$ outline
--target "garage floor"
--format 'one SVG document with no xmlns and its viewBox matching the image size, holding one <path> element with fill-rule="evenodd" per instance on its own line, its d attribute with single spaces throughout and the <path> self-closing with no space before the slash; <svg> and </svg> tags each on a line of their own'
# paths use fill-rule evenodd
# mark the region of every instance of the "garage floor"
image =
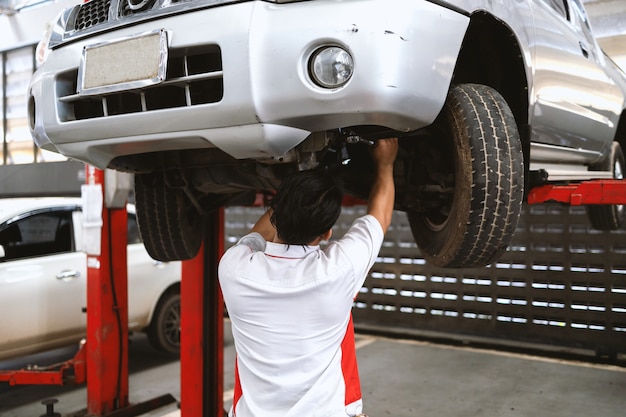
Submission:
<svg viewBox="0 0 626 417">
<path fill-rule="evenodd" d="M 560 360 L 488 350 L 387 338 L 365 335 L 358 335 L 357 346 L 366 412 L 372 417 L 417 417 L 528 416 L 547 417 L 566 416 L 623 417 L 626 409 L 626 367 Z M 130 402 L 135 403 L 146 401 L 168 393 L 180 399 L 179 375 L 180 362 L 174 358 L 163 357 L 152 349 L 143 335 L 133 335 L 131 339 L 130 358 Z M 10 387 L 4 384 L 0 386 L 0 417 L 39 417 L 47 411 L 40 401 L 51 397 L 59 400 L 54 409 L 64 417 L 72 416 L 86 408 L 86 388 L 81 387 Z M 10 369 L 30 363 L 54 362 L 64 360 L 72 356 L 75 349 L 69 348 L 14 361 L 0 362 L 0 369 Z M 228 407 L 232 396 L 234 349 L 227 322 L 225 328 L 225 391 L 224 396 Z M 180 413 L 175 403 L 143 416 L 178 417 Z"/>
</svg>

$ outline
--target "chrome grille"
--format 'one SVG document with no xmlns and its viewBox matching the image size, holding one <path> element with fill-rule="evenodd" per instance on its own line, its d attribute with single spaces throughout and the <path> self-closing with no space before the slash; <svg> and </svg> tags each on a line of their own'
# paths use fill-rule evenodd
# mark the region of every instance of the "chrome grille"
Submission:
<svg viewBox="0 0 626 417">
<path fill-rule="evenodd" d="M 52 49 L 77 38 L 104 31 L 114 30 L 126 26 L 134 25 L 140 22 L 201 9 L 218 7 L 230 4 L 239 3 L 254 0 L 90 0 L 67 9 L 58 19 L 49 45 Z"/>
<path fill-rule="evenodd" d="M 77 94 L 78 69 L 62 74 L 57 80 L 56 90 L 58 94 L 58 112 L 61 122 L 99 118 L 132 113 L 148 112 L 157 110 L 192 106 L 219 102 L 223 97 L 224 90 L 221 52 L 218 46 L 211 45 L 191 50 L 187 49 L 179 51 L 174 49 L 169 51 L 166 80 L 160 84 L 139 89 L 105 94 L 98 96 L 81 96 Z"/>
<path fill-rule="evenodd" d="M 111 0 L 92 0 L 83 4 L 82 4 L 77 14 L 74 25 L 74 29 L 78 31 L 84 30 L 97 25 L 107 22 Z"/>
</svg>

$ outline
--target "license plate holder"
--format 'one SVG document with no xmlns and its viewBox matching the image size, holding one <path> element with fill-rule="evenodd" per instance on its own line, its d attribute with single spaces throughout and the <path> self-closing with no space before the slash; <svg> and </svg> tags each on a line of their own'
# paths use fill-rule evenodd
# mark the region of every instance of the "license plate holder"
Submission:
<svg viewBox="0 0 626 417">
<path fill-rule="evenodd" d="M 113 92 L 136 89 L 164 82 L 166 76 L 168 51 L 167 38 L 167 32 L 162 29 L 158 30 L 105 42 L 89 45 L 83 48 L 83 53 L 78 76 L 78 95 L 100 95 Z"/>
</svg>

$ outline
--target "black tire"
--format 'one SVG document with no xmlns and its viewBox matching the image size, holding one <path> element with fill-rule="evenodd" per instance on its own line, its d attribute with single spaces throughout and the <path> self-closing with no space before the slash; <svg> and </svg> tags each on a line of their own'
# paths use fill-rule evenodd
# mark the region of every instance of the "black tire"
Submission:
<svg viewBox="0 0 626 417">
<path fill-rule="evenodd" d="M 203 240 L 205 229 L 205 216 L 194 207 L 182 188 L 173 188 L 167 185 L 163 171 L 135 175 L 135 195 L 138 227 L 146 249 L 152 258 L 165 262 L 190 259 L 196 256 Z"/>
<path fill-rule="evenodd" d="M 624 205 L 590 205 L 586 207 L 588 217 L 593 228 L 599 230 L 607 231 L 620 229 L 624 226 L 626 218 L 626 209 Z M 610 154 L 602 163 L 592 167 L 592 170 L 605 171 L 609 171 L 613 172 L 613 178 L 623 180 L 626 167 L 624 155 L 619 142 L 613 142 Z"/>
<path fill-rule="evenodd" d="M 155 349 L 168 354 L 178 354 L 180 350 L 180 295 L 174 291 L 163 295 L 159 301 L 156 308 L 152 319 L 146 333 L 151 344 Z"/>
<path fill-rule="evenodd" d="M 523 199 L 524 175 L 523 154 L 518 130 L 513 114 L 503 97 L 495 90 L 487 86 L 474 84 L 461 84 L 451 89 L 441 114 L 433 125 L 431 140 L 442 143 L 450 154 L 444 157 L 454 158 L 454 164 L 450 164 L 449 178 L 453 179 L 453 193 L 434 210 L 406 212 L 414 238 L 424 258 L 429 262 L 439 267 L 458 268 L 481 267 L 492 263 L 505 251 L 514 233 L 520 216 Z"/>
</svg>

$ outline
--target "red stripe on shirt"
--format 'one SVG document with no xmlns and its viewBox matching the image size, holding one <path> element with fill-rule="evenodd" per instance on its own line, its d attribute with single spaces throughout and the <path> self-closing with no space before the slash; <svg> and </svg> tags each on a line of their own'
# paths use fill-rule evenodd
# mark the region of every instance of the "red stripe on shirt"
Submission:
<svg viewBox="0 0 626 417">
<path fill-rule="evenodd" d="M 351 315 L 344 338 L 341 345 L 342 355 L 341 365 L 345 384 L 345 406 L 361 399 L 362 398 L 357 362 L 353 320 Z"/>
<path fill-rule="evenodd" d="M 238 367 L 238 362 L 236 357 L 235 362 L 235 380 L 233 398 L 233 410 L 236 410 L 236 407 L 238 402 L 242 395 L 242 390 L 239 376 Z"/>
</svg>

